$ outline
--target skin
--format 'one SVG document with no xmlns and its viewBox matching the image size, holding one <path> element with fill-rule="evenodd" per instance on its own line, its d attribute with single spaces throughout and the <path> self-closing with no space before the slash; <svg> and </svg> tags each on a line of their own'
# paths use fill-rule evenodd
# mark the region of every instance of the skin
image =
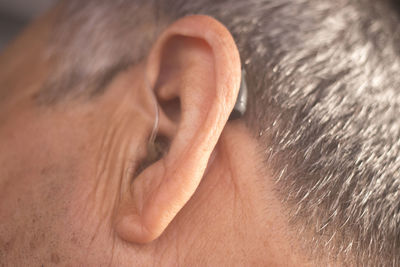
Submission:
<svg viewBox="0 0 400 267">
<path fill-rule="evenodd" d="M 50 106 L 38 105 L 34 98 L 56 62 L 46 57 L 46 45 L 55 13 L 50 13 L 29 27 L 0 57 L 0 146 L 0 202 L 0 266 L 306 266 L 311 265 L 288 225 L 285 209 L 275 196 L 272 179 L 259 151 L 259 146 L 242 121 L 228 122 L 228 117 L 236 99 L 240 81 L 240 60 L 236 46 L 230 34 L 219 22 L 204 16 L 193 16 L 185 18 L 168 27 L 155 43 L 146 60 L 117 75 L 104 94 L 88 100 L 84 98 L 69 100 Z M 168 142 L 169 148 L 160 159 L 137 173 L 138 166 L 148 155 L 147 144 L 154 122 L 153 94 L 156 94 L 161 116 L 159 132 Z M 146 84 L 145 76 L 155 90 L 151 93 Z"/>
</svg>

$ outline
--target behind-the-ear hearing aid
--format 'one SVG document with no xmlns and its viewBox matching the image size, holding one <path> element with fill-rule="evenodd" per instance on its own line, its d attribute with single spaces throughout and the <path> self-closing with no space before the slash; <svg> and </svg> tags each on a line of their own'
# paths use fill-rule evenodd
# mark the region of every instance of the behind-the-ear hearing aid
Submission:
<svg viewBox="0 0 400 267">
<path fill-rule="evenodd" d="M 247 109 L 248 97 L 248 91 L 246 79 L 246 72 L 244 68 L 242 68 L 241 79 L 241 83 L 237 99 L 234 107 L 230 115 L 229 120 L 235 120 L 240 118 L 243 117 Z M 153 95 L 153 99 L 155 110 L 155 120 L 153 128 L 152 133 L 149 140 L 150 143 L 154 143 L 158 131 L 159 117 L 159 109 L 158 105 L 157 100 L 149 84 L 147 79 L 146 79 L 148 90 L 152 91 L 151 92 L 151 95 Z"/>
<path fill-rule="evenodd" d="M 237 99 L 234 107 L 230 115 L 229 120 L 235 120 L 243 117 L 247 109 L 248 95 L 248 90 L 246 80 L 246 73 L 244 69 L 242 69 L 241 83 Z M 159 123 L 159 109 L 156 97 L 150 86 L 147 79 L 146 79 L 148 90 L 151 90 L 151 95 L 153 95 L 153 99 L 155 110 L 155 119 L 153 128 L 148 144 L 148 152 L 149 158 L 154 159 L 158 157 L 159 151 L 158 147 L 155 143 L 158 131 Z"/>
<path fill-rule="evenodd" d="M 238 95 L 238 97 L 234 107 L 230 115 L 229 120 L 235 120 L 240 118 L 243 117 L 245 113 L 247 108 L 248 96 L 248 90 L 246 80 L 246 73 L 244 69 L 242 69 L 241 83 L 240 88 Z"/>
</svg>

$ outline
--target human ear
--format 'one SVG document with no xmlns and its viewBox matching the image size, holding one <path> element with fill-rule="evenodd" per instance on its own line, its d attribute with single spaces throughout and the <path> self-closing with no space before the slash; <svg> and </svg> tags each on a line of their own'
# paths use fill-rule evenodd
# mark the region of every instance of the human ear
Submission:
<svg viewBox="0 0 400 267">
<path fill-rule="evenodd" d="M 175 130 L 166 137 L 170 143 L 168 151 L 156 162 L 144 168 L 131 184 L 131 189 L 123 193 L 122 200 L 118 208 L 115 223 L 115 230 L 120 237 L 128 242 L 139 243 L 145 243 L 150 242 L 159 237 L 177 214 L 185 205 L 195 192 L 204 174 L 205 170 L 223 129 L 235 104 L 240 85 L 241 75 L 241 67 L 239 54 L 234 41 L 228 30 L 216 20 L 207 16 L 195 15 L 183 18 L 171 25 L 166 30 L 157 40 L 148 57 L 146 70 L 148 79 L 155 92 L 160 107 L 161 119 L 169 121 L 159 125 L 173 124 Z"/>
</svg>

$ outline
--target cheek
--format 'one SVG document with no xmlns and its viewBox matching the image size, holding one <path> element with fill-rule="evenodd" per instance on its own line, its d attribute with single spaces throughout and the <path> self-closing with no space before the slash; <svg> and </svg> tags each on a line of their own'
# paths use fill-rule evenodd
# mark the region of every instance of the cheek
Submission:
<svg viewBox="0 0 400 267">
<path fill-rule="evenodd" d="M 105 243 L 95 242 L 91 243 L 98 225 L 90 222 L 90 218 L 81 212 L 87 203 L 83 203 L 79 194 L 85 186 L 85 181 L 89 180 L 91 174 L 84 165 L 90 163 L 75 159 L 79 155 L 74 151 L 74 156 L 70 158 L 67 150 L 63 157 L 52 156 L 48 157 L 45 156 L 55 152 L 47 146 L 45 150 L 43 144 L 41 150 L 38 146 L 36 154 L 24 153 L 17 153 L 12 157 L 7 158 L 7 168 L 0 170 L 0 251 L 5 251 L 4 255 L 0 255 L 0 262 L 9 262 L 20 266 L 37 265 L 52 266 L 58 264 L 69 264 L 73 266 L 84 266 L 88 251 L 102 251 L 95 256 L 96 262 L 105 262 L 109 256 L 105 249 Z M 86 152 L 82 151 L 82 158 L 87 158 Z"/>
<path fill-rule="evenodd" d="M 60 260 L 59 252 L 63 251 L 61 242 L 64 234 L 63 227 L 65 223 L 65 216 L 68 212 L 69 188 L 60 180 L 71 178 L 60 171 L 57 166 L 51 165 L 38 172 L 33 168 L 13 171 L 9 170 L 6 176 L 2 173 L 1 179 L 6 182 L 1 186 L 0 201 L 0 237 L 3 241 L 3 246 L 0 241 L 0 250 L 7 250 L 5 262 L 17 260 L 22 265 L 28 264 L 23 261 L 29 259 L 44 261 L 52 259 L 56 261 Z M 27 256 L 22 259 L 20 255 Z"/>
<path fill-rule="evenodd" d="M 73 191 L 79 174 L 78 169 L 80 163 L 76 159 L 77 155 L 67 150 L 66 153 L 60 153 L 64 150 L 57 143 L 66 140 L 61 140 L 47 131 L 41 131 L 28 121 L 23 126 L 17 124 L 10 127 L 0 129 L 0 151 L 6 151 L 6 153 L 0 153 L 0 252 L 0 262 L 11 262 L 20 266 L 35 264 L 39 266 L 45 262 L 51 262 L 55 264 L 67 259 L 69 250 L 65 248 L 65 244 L 71 243 L 71 234 L 68 230 L 70 207 Z"/>
</svg>

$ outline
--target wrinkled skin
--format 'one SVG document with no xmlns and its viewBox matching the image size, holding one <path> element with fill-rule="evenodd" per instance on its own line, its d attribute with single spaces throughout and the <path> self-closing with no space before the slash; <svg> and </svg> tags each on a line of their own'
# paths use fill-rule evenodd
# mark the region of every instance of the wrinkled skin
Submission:
<svg viewBox="0 0 400 267">
<path fill-rule="evenodd" d="M 103 94 L 88 101 L 83 99 L 65 101 L 53 106 L 39 105 L 34 97 L 56 63 L 46 58 L 46 42 L 54 18 L 51 12 L 33 25 L 5 51 L 0 61 L 0 266 L 232 266 L 300 266 L 309 264 L 289 230 L 284 209 L 273 193 L 273 184 L 258 152 L 258 145 L 242 122 L 228 122 L 222 126 L 207 169 L 201 176 L 200 184 L 195 186 L 193 193 L 159 235 L 149 240 L 135 239 L 136 235 L 124 235 L 126 228 L 117 229 L 121 211 L 121 203 L 125 201 L 126 188 L 133 182 L 138 165 L 145 156 L 148 136 L 153 126 L 154 114 L 151 95 L 144 85 L 145 64 L 141 63 L 118 75 Z M 204 59 L 209 52 L 195 45 L 185 53 L 200 53 Z M 174 139 L 180 130 L 173 125 L 165 127 L 167 135 Z M 190 173 L 203 171 L 194 169 L 186 170 L 187 164 L 177 162 L 177 168 Z M 157 176 L 159 171 L 150 166 L 147 175 Z M 132 194 L 141 194 L 140 189 L 134 189 Z M 194 110 L 201 107 L 193 105 Z M 167 191 L 173 195 L 179 193 Z"/>
</svg>

